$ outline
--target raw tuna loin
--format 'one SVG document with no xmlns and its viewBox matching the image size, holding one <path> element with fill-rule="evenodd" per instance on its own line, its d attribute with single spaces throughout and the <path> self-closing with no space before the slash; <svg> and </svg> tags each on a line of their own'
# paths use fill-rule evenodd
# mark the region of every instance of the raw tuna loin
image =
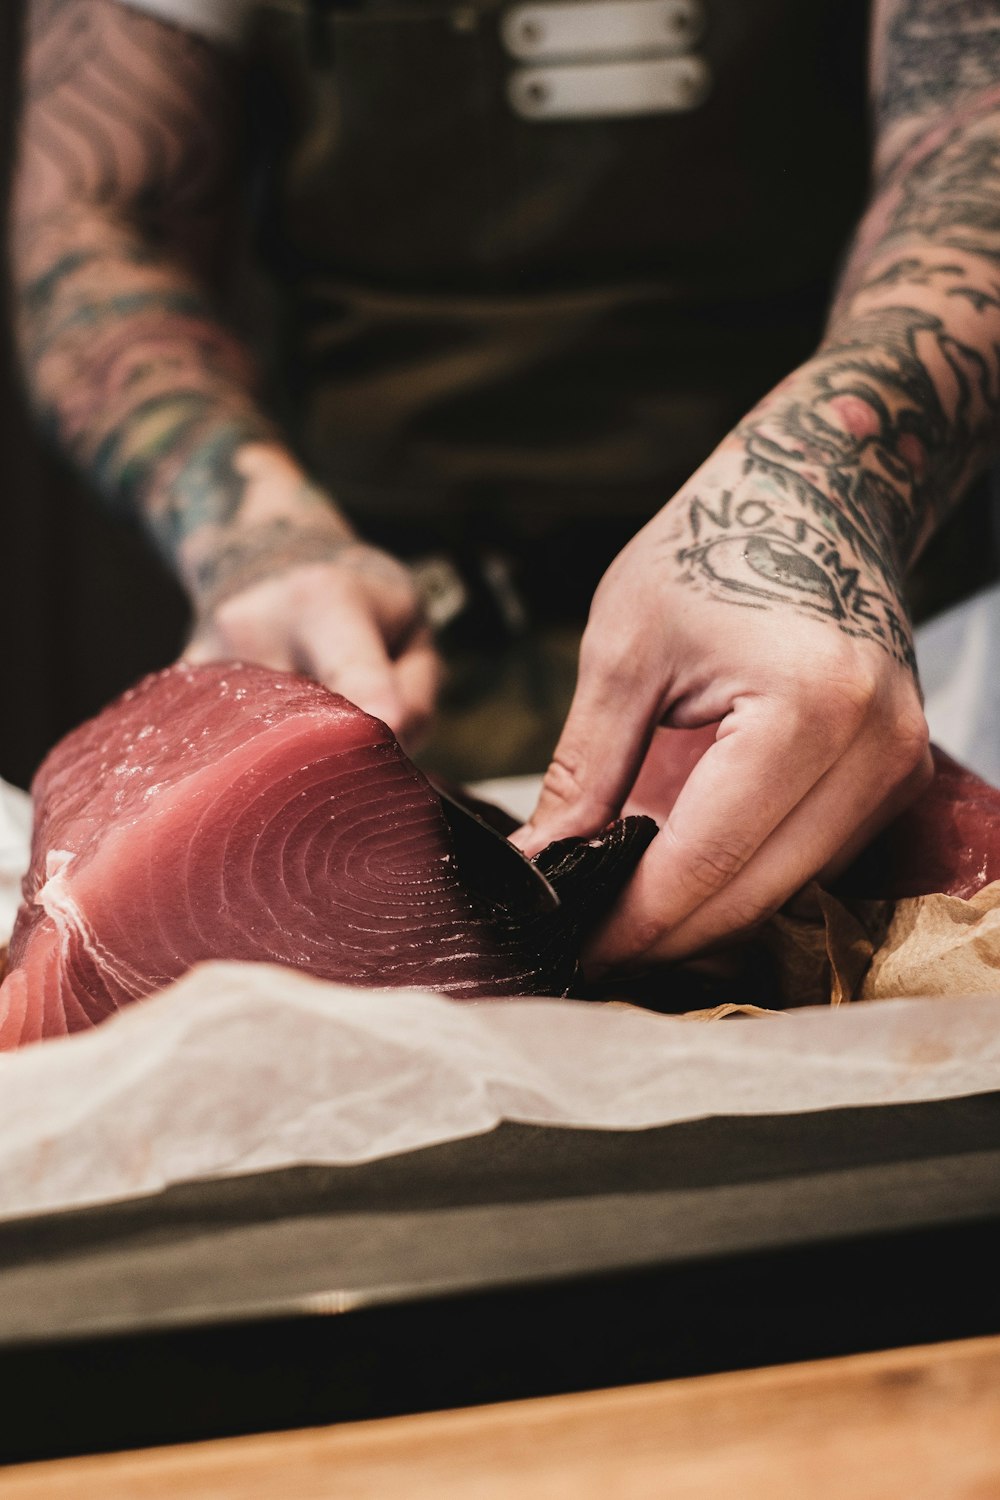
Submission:
<svg viewBox="0 0 1000 1500">
<path fill-rule="evenodd" d="M 889 900 L 939 893 L 966 899 L 1000 878 L 1000 791 L 933 745 L 934 777 L 915 802 L 878 835 L 835 887 L 843 895 Z"/>
<path fill-rule="evenodd" d="M 458 997 L 565 992 L 573 978 L 581 928 L 609 904 L 656 829 L 649 819 L 628 819 L 598 840 L 567 840 L 544 851 L 537 861 L 563 898 L 559 910 L 541 915 L 483 903 L 462 883 L 441 801 L 383 724 L 306 678 L 230 663 L 174 667 L 148 678 L 54 748 L 36 777 L 32 860 L 10 949 L 9 972 L 0 989 L 0 1048 L 87 1028 L 208 959 L 246 959 L 284 963 L 328 979 L 362 985 L 426 987 Z"/>
</svg>

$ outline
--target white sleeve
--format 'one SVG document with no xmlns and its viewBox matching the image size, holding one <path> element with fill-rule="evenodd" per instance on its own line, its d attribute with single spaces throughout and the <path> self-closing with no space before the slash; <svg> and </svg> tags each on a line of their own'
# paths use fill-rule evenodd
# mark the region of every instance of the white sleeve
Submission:
<svg viewBox="0 0 1000 1500">
<path fill-rule="evenodd" d="M 138 9 L 205 36 L 230 43 L 237 43 L 241 37 L 249 17 L 255 6 L 257 0 L 117 0 L 133 9 Z"/>
</svg>

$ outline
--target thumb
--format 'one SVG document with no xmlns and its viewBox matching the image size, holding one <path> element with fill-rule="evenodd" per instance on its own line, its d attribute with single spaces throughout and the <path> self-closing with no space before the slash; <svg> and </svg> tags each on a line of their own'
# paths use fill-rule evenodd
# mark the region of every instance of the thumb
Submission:
<svg viewBox="0 0 1000 1500">
<path fill-rule="evenodd" d="M 568 717 L 544 779 L 540 799 L 529 821 L 511 837 L 513 842 L 530 857 L 558 838 L 596 834 L 618 815 L 639 770 L 660 714 L 659 693 L 637 681 L 633 674 L 619 674 L 600 668 L 585 670 L 581 660 L 581 675 Z"/>
</svg>

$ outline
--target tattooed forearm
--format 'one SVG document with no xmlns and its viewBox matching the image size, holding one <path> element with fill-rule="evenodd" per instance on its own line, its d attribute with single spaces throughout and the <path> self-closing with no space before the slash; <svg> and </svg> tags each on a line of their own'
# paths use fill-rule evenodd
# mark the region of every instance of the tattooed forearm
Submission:
<svg viewBox="0 0 1000 1500">
<path fill-rule="evenodd" d="M 878 237 L 886 244 L 903 240 L 922 241 L 940 251 L 956 250 L 1000 265 L 1000 90 L 998 86 L 959 122 L 936 127 L 916 139 L 897 166 L 881 180 L 873 207 L 878 216 Z"/>
<path fill-rule="evenodd" d="M 99 243 L 61 255 L 59 262 L 22 286 L 21 343 L 39 411 L 51 435 L 115 504 L 143 516 L 168 556 L 186 531 L 206 520 L 206 508 L 222 517 L 232 510 L 235 474 L 227 464 L 242 443 L 273 440 L 272 429 L 253 404 L 254 371 L 242 346 L 221 326 L 198 286 L 185 282 L 176 268 L 113 230 L 100 235 Z M 83 221 L 68 231 L 79 244 L 95 237 L 94 227 Z M 191 506 L 200 487 L 202 503 Z"/>
<path fill-rule="evenodd" d="M 891 569 L 899 576 L 912 561 L 932 522 L 954 501 L 995 435 L 1000 409 L 1000 370 L 994 338 L 1000 337 L 1000 319 L 994 306 L 961 308 L 962 338 L 940 316 L 916 306 L 889 304 L 867 309 L 858 297 L 849 316 L 836 323 L 809 368 L 801 393 L 750 418 L 746 426 L 748 451 L 759 466 L 782 469 L 810 499 L 819 491 L 834 502 L 870 551 L 869 561 Z M 947 276 L 937 294 L 946 297 L 954 290 Z"/>
<path fill-rule="evenodd" d="M 307 487 L 256 400 L 253 360 L 216 314 L 209 291 L 234 167 L 232 63 L 208 44 L 110 0 L 34 0 L 26 60 L 25 105 L 13 216 L 19 335 L 29 390 L 51 437 L 116 506 L 140 518 L 195 594 L 233 590 L 261 575 L 260 538 L 269 533 L 273 568 L 336 551 L 349 531 L 325 499 Z M 292 539 L 292 517 L 309 537 L 308 547 Z"/>
<path fill-rule="evenodd" d="M 1000 260 L 1000 4 L 1000 0 L 876 0 L 873 87 L 876 131 L 873 198 L 857 239 L 846 288 L 851 291 L 874 253 L 910 241 L 917 259 L 954 247 L 969 256 Z M 974 271 L 960 256 L 958 271 Z"/>
<path fill-rule="evenodd" d="M 875 641 L 903 663 L 913 666 L 912 647 L 902 595 L 902 576 L 935 519 L 948 508 L 997 434 L 1000 412 L 1000 310 L 990 292 L 961 305 L 966 337 L 958 338 L 940 316 L 917 307 L 884 304 L 866 310 L 863 293 L 853 302 L 851 315 L 835 323 L 818 354 L 739 425 L 732 444 L 739 463 L 733 494 L 695 496 L 675 537 L 677 559 L 688 581 L 739 604 L 794 604 L 809 615 L 831 619 L 848 633 Z M 976 289 L 954 284 L 954 268 L 921 264 L 915 285 L 931 286 L 943 297 Z M 877 299 L 898 285 L 893 267 L 874 278 Z"/>
<path fill-rule="evenodd" d="M 233 65 L 220 51 L 178 29 L 131 11 L 112 0 L 28 0 L 29 23 L 23 86 L 23 122 L 18 192 L 20 212 L 34 222 L 59 213 L 69 205 L 95 205 L 138 219 L 152 238 L 197 254 L 216 229 L 225 176 L 234 152 Z"/>
<path fill-rule="evenodd" d="M 751 413 L 725 448 L 725 480 L 711 472 L 677 510 L 669 544 L 688 584 L 738 604 L 762 609 L 788 603 L 813 618 L 830 619 L 847 633 L 875 641 L 900 661 L 912 664 L 912 646 L 901 589 L 905 571 L 933 529 L 996 447 L 1000 428 L 1000 0 L 881 0 L 877 54 L 879 153 L 871 204 L 859 232 L 825 338 L 813 358 Z"/>
<path fill-rule="evenodd" d="M 885 376 L 883 353 L 890 355 L 894 371 L 879 420 L 879 445 L 906 465 L 903 483 L 893 482 L 894 492 L 912 518 L 912 543 L 903 547 L 902 562 L 907 564 L 937 519 L 946 513 L 996 444 L 1000 418 L 1000 0 L 884 0 L 877 15 L 881 28 L 876 84 L 880 153 L 870 207 L 859 230 L 820 356 L 837 358 L 844 345 L 870 342 Z M 853 357 L 853 378 L 870 384 Z M 903 144 L 902 151 L 886 150 L 884 142 Z"/>
<path fill-rule="evenodd" d="M 897 0 L 896 5 L 882 5 L 881 31 L 876 50 L 875 93 L 877 112 L 883 129 L 894 122 L 916 120 L 950 106 L 963 96 L 973 96 L 996 86 L 1000 72 L 1000 12 L 993 0 Z"/>
</svg>

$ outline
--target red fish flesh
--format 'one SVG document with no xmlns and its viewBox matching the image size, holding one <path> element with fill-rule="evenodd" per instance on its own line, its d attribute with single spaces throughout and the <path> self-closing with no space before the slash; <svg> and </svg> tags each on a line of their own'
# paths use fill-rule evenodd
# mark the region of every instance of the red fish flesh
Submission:
<svg viewBox="0 0 1000 1500">
<path fill-rule="evenodd" d="M 210 958 L 283 963 L 329 979 L 360 985 L 425 987 L 457 997 L 565 993 L 574 976 L 582 929 L 610 903 L 656 829 L 649 819 L 627 819 L 596 840 L 567 840 L 543 852 L 537 862 L 562 899 L 557 911 L 537 912 L 486 902 L 463 883 L 441 801 L 383 724 L 307 678 L 231 663 L 193 667 L 181 664 L 148 678 L 55 747 L 36 776 L 32 859 L 0 994 L 0 1049 L 89 1027 Z"/>
<path fill-rule="evenodd" d="M 934 777 L 915 802 L 880 833 L 838 883 L 838 894 L 887 900 L 939 893 L 966 899 L 1000 877 L 1000 790 L 989 784 L 933 745 Z"/>
</svg>

